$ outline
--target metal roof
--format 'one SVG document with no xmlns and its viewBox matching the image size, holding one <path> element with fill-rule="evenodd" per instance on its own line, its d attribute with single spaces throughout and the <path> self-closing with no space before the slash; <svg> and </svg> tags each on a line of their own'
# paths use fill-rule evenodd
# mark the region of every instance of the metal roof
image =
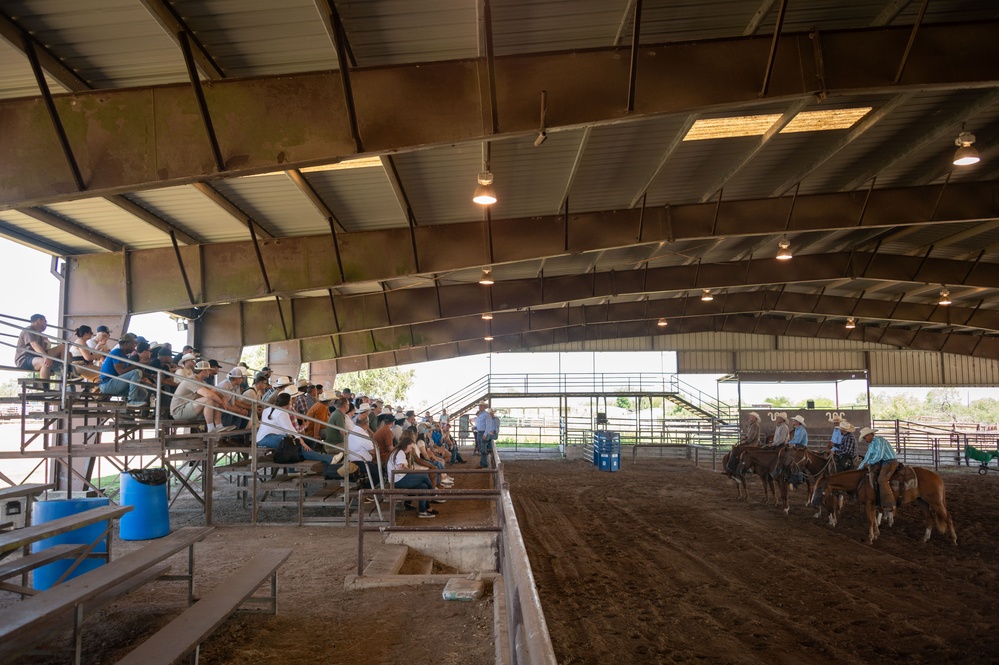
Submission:
<svg viewBox="0 0 999 665">
<path fill-rule="evenodd" d="M 699 291 L 698 280 L 729 273 L 728 293 L 787 291 L 919 304 L 930 302 L 945 281 L 962 304 L 983 313 L 999 305 L 989 267 L 999 262 L 999 214 L 994 203 L 999 157 L 999 55 L 994 54 L 999 5 L 990 0 L 931 2 L 918 25 L 920 3 L 879 0 L 787 1 L 774 64 L 767 61 L 781 1 L 715 0 L 641 3 L 640 46 L 633 51 L 635 0 L 370 0 L 350 3 L 309 0 L 95 0 L 81 4 L 49 0 L 0 1 L 0 235 L 68 257 L 127 249 L 136 262 L 178 242 L 196 246 L 203 261 L 221 260 L 212 245 L 237 242 L 238 270 L 253 270 L 250 226 L 264 241 L 262 266 L 279 261 L 282 246 L 316 254 L 306 274 L 292 285 L 270 284 L 274 295 L 302 300 L 474 285 L 484 265 L 510 286 L 583 275 L 628 286 L 620 293 L 582 295 L 567 304 L 672 301 Z M 696 119 L 858 108 L 873 109 L 851 128 L 683 141 Z M 798 261 L 824 265 L 852 259 L 840 275 L 813 279 L 803 272 L 784 282 L 766 264 L 786 236 Z M 949 165 L 961 128 L 976 133 L 983 163 L 960 170 Z M 469 199 L 479 171 L 490 170 L 499 201 L 487 210 Z M 675 270 L 677 284 L 633 290 L 636 270 Z M 49 116 L 26 52 L 25 40 L 37 54 L 58 117 Z M 245 292 L 224 288 L 225 302 L 261 300 L 258 276 L 247 275 Z M 205 301 L 129 300 L 136 308 L 218 305 Z M 890 210 L 871 202 L 873 193 L 885 192 L 906 222 L 896 227 Z M 984 323 L 966 326 L 988 336 L 999 333 Z M 912 328 L 887 313 L 880 323 Z M 803 320 L 832 314 L 789 313 Z M 875 268 L 893 265 L 889 278 Z"/>
</svg>

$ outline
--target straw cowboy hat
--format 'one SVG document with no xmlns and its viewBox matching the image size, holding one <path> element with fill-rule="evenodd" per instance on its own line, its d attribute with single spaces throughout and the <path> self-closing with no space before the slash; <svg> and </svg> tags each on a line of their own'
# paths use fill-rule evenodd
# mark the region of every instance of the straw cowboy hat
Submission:
<svg viewBox="0 0 999 665">
<path fill-rule="evenodd" d="M 787 413 L 785 412 L 779 412 L 774 415 L 775 419 L 780 419 L 781 421 L 786 422 L 787 420 Z"/>
<path fill-rule="evenodd" d="M 840 429 L 845 432 L 849 432 L 851 433 L 855 431 L 855 426 L 843 419 L 840 423 Z"/>
<path fill-rule="evenodd" d="M 803 416 L 799 414 L 799 415 L 794 416 L 792 420 L 797 422 L 801 425 L 805 425 L 805 420 Z"/>
<path fill-rule="evenodd" d="M 758 421 L 760 421 L 760 417 L 758 413 L 754 411 L 749 413 L 748 416 L 755 418 Z"/>
<path fill-rule="evenodd" d="M 860 430 L 859 437 L 862 439 L 870 434 L 877 434 L 878 431 L 867 427 L 865 427 Z"/>
</svg>

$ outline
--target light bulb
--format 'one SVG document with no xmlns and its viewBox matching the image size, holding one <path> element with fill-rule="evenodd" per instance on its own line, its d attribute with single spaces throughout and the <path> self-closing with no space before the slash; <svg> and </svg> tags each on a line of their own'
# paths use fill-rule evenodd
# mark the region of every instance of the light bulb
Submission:
<svg viewBox="0 0 999 665">
<path fill-rule="evenodd" d="M 475 190 L 473 196 L 473 202 L 482 205 L 491 205 L 496 203 L 497 199 L 495 190 L 492 186 L 494 178 L 490 171 L 484 171 L 478 174 L 478 185 Z"/>
<path fill-rule="evenodd" d="M 947 289 L 943 289 L 940 293 L 940 297 L 937 304 L 941 306 L 947 306 L 952 304 L 949 291 Z"/>
<path fill-rule="evenodd" d="M 855 329 L 856 325 L 856 323 L 854 317 L 849 317 L 845 325 L 846 329 Z"/>
<path fill-rule="evenodd" d="M 665 327 L 669 324 L 668 323 L 665 318 L 659 318 L 657 325 L 659 327 Z"/>
<path fill-rule="evenodd" d="M 486 285 L 490 285 L 495 284 L 491 273 L 491 269 L 485 268 L 482 270 L 482 274 L 479 281 L 479 284 Z"/>
<path fill-rule="evenodd" d="M 779 242 L 779 249 L 776 256 L 777 260 L 788 260 L 792 258 L 792 253 L 790 249 L 790 244 L 786 237 Z"/>
<path fill-rule="evenodd" d="M 713 296 L 711 293 L 710 289 L 704 289 L 700 300 L 707 302 L 713 300 Z"/>
</svg>

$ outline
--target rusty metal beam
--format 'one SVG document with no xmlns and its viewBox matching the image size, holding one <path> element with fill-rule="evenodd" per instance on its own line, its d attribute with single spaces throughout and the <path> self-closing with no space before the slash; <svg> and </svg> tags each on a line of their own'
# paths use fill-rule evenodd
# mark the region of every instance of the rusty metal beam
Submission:
<svg viewBox="0 0 999 665">
<path fill-rule="evenodd" d="M 111 252 L 118 252 L 124 250 L 124 246 L 96 232 L 84 227 L 61 216 L 40 208 L 19 208 L 17 211 L 64 232 L 84 240 L 89 243 L 102 248 Z"/>
<path fill-rule="evenodd" d="M 867 192 L 798 196 L 789 220 L 787 199 L 770 199 L 702 204 L 669 207 L 668 223 L 641 222 L 641 210 L 625 210 L 558 216 L 491 221 L 493 231 L 492 256 L 483 240 L 488 229 L 485 222 L 424 226 L 413 229 L 421 264 L 418 272 L 409 253 L 389 263 L 381 260 L 387 242 L 397 247 L 411 245 L 410 228 L 338 234 L 343 268 L 342 276 L 326 235 L 275 239 L 281 249 L 267 255 L 277 269 L 272 272 L 274 293 L 291 296 L 295 291 L 323 289 L 347 283 L 382 281 L 415 274 L 444 275 L 457 270 L 642 245 L 654 246 L 662 242 L 775 235 L 788 232 L 856 230 L 858 211 L 868 201 L 862 228 L 883 228 L 999 219 L 999 206 L 996 202 L 997 183 L 950 184 L 937 209 L 937 218 L 932 222 L 927 221 L 939 197 L 941 186 L 892 190 L 875 190 L 867 201 Z M 226 266 L 224 288 L 216 288 L 209 279 L 201 305 L 258 297 L 256 270 L 244 260 Z M 254 260 L 251 242 L 228 243 L 222 248 L 205 246 L 206 260 L 210 265 L 237 256 Z M 185 295 L 175 303 L 164 289 L 148 288 L 153 300 L 136 299 L 137 311 L 159 311 L 189 306 Z M 147 271 L 137 271 L 133 280 L 156 282 L 160 279 Z M 157 255 L 158 249 L 133 251 L 137 257 Z M 306 263 L 303 257 L 313 255 L 319 247 L 327 250 Z M 653 209 L 646 214 L 668 215 L 664 210 Z"/>
<path fill-rule="evenodd" d="M 93 196 L 213 179 L 214 161 L 197 114 L 189 114 L 190 83 L 117 90 L 80 91 L 55 98 Z M 284 76 L 212 81 L 203 91 L 213 116 L 228 119 L 215 130 L 228 175 L 247 175 L 328 163 L 356 154 L 337 72 L 325 71 Z M 360 132 L 371 155 L 483 140 L 488 133 L 483 130 L 480 103 L 480 70 L 487 65 L 483 58 L 358 69 L 351 78 Z M 821 52 L 829 94 L 897 94 L 907 89 L 940 90 L 995 87 L 994 63 L 999 59 L 998 21 L 984 21 L 971 25 L 924 25 L 909 57 L 904 86 L 894 86 L 882 53 L 902 51 L 909 34 L 905 28 L 846 30 L 823 35 Z M 550 129 L 623 122 L 627 75 L 617 47 L 568 53 L 523 54 L 495 57 L 496 138 L 534 134 L 537 130 L 536 95 L 541 89 L 560 102 L 547 113 Z M 757 103 L 761 74 L 758 63 L 765 62 L 770 40 L 763 37 L 643 46 L 640 53 L 633 119 L 671 113 L 686 114 Z M 35 99 L 0 100 L 0 123 L 12 137 L 0 159 L 0 207 L 11 208 L 80 197 L 66 190 L 65 174 L 52 172 L 52 138 L 33 124 Z M 814 95 L 819 67 L 809 34 L 782 34 L 768 98 L 789 103 Z M 102 150 L 83 151 L 109 122 L 108 109 L 128 121 L 115 128 L 115 144 Z M 12 170 L 10 155 L 36 155 L 35 159 Z M 962 43 L 962 49 L 946 48 L 951 43 Z"/>
<path fill-rule="evenodd" d="M 840 321 L 789 320 L 776 316 L 732 315 L 719 322 L 717 317 L 708 316 L 683 319 L 665 328 L 657 328 L 655 320 L 579 324 L 547 330 L 520 332 L 507 335 L 495 335 L 491 344 L 480 340 L 458 341 L 404 350 L 376 351 L 366 354 L 339 358 L 335 361 L 340 372 L 480 354 L 490 351 L 505 352 L 523 351 L 533 347 L 576 342 L 626 338 L 647 338 L 651 349 L 655 339 L 677 334 L 705 332 L 724 332 L 844 340 L 886 344 L 906 349 L 940 352 L 999 360 L 999 338 L 945 333 L 861 325 L 854 331 L 847 331 Z M 326 360 L 328 350 L 320 343 L 302 339 L 300 345 L 302 361 Z M 668 342 L 658 342 L 654 349 L 668 348 Z"/>
<path fill-rule="evenodd" d="M 600 298 L 627 297 L 743 286 L 756 287 L 831 279 L 863 270 L 870 255 L 843 253 L 802 257 L 788 264 L 772 258 L 723 264 L 711 264 L 497 282 L 490 288 L 491 303 L 483 300 L 481 286 L 474 284 L 429 287 L 338 298 L 336 325 L 329 318 L 327 297 L 296 298 L 290 301 L 300 337 L 315 337 L 375 331 L 385 338 L 402 340 L 404 349 L 414 336 L 409 326 L 443 321 L 440 335 L 447 335 L 453 322 L 467 317 L 481 323 L 482 312 L 507 312 Z M 756 292 L 732 294 L 705 304 L 697 297 L 661 300 L 661 316 L 671 317 L 753 311 L 779 311 L 837 317 L 853 316 L 890 321 L 952 323 L 948 310 L 923 303 L 900 303 L 890 300 L 858 299 L 783 291 L 775 300 Z M 916 271 L 931 278 L 948 272 L 954 286 L 958 275 L 966 274 L 999 285 L 999 266 L 880 254 L 868 271 L 877 275 L 873 279 L 908 279 Z M 248 345 L 284 340 L 272 324 L 277 314 L 269 302 L 246 302 L 240 309 Z M 962 326 L 990 331 L 999 330 L 999 313 L 983 309 L 973 315 L 953 306 L 949 311 L 961 313 Z M 233 309 L 235 305 L 215 306 L 211 311 L 221 315 Z"/>
</svg>

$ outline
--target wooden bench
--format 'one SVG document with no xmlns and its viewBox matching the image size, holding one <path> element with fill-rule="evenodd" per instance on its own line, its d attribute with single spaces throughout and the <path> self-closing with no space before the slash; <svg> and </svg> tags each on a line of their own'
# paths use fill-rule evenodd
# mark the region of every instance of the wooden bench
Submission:
<svg viewBox="0 0 999 665">
<path fill-rule="evenodd" d="M 292 549 L 264 549 L 208 594 L 118 662 L 119 665 L 170 665 L 181 662 L 185 656 L 193 651 L 192 663 L 197 663 L 200 651 L 200 644 L 259 589 L 264 584 L 270 579 L 269 614 L 277 614 L 277 570 L 291 555 Z"/>
<path fill-rule="evenodd" d="M 32 507 L 38 496 L 44 492 L 55 488 L 55 484 L 22 484 L 0 489 L 0 531 L 9 528 L 23 528 L 31 523 L 31 513 Z"/>
<path fill-rule="evenodd" d="M 85 609 L 92 609 L 157 577 L 170 580 L 186 580 L 188 585 L 188 606 L 193 602 L 193 586 L 194 544 L 204 539 L 214 529 L 210 527 L 185 527 L 105 565 L 28 598 L 19 603 L 0 610 L 0 662 L 6 662 L 41 642 L 53 632 L 71 625 L 73 629 L 74 664 L 80 664 L 82 640 L 82 624 Z M 163 575 L 167 566 L 161 562 L 185 549 L 189 550 L 187 575 Z"/>
</svg>

